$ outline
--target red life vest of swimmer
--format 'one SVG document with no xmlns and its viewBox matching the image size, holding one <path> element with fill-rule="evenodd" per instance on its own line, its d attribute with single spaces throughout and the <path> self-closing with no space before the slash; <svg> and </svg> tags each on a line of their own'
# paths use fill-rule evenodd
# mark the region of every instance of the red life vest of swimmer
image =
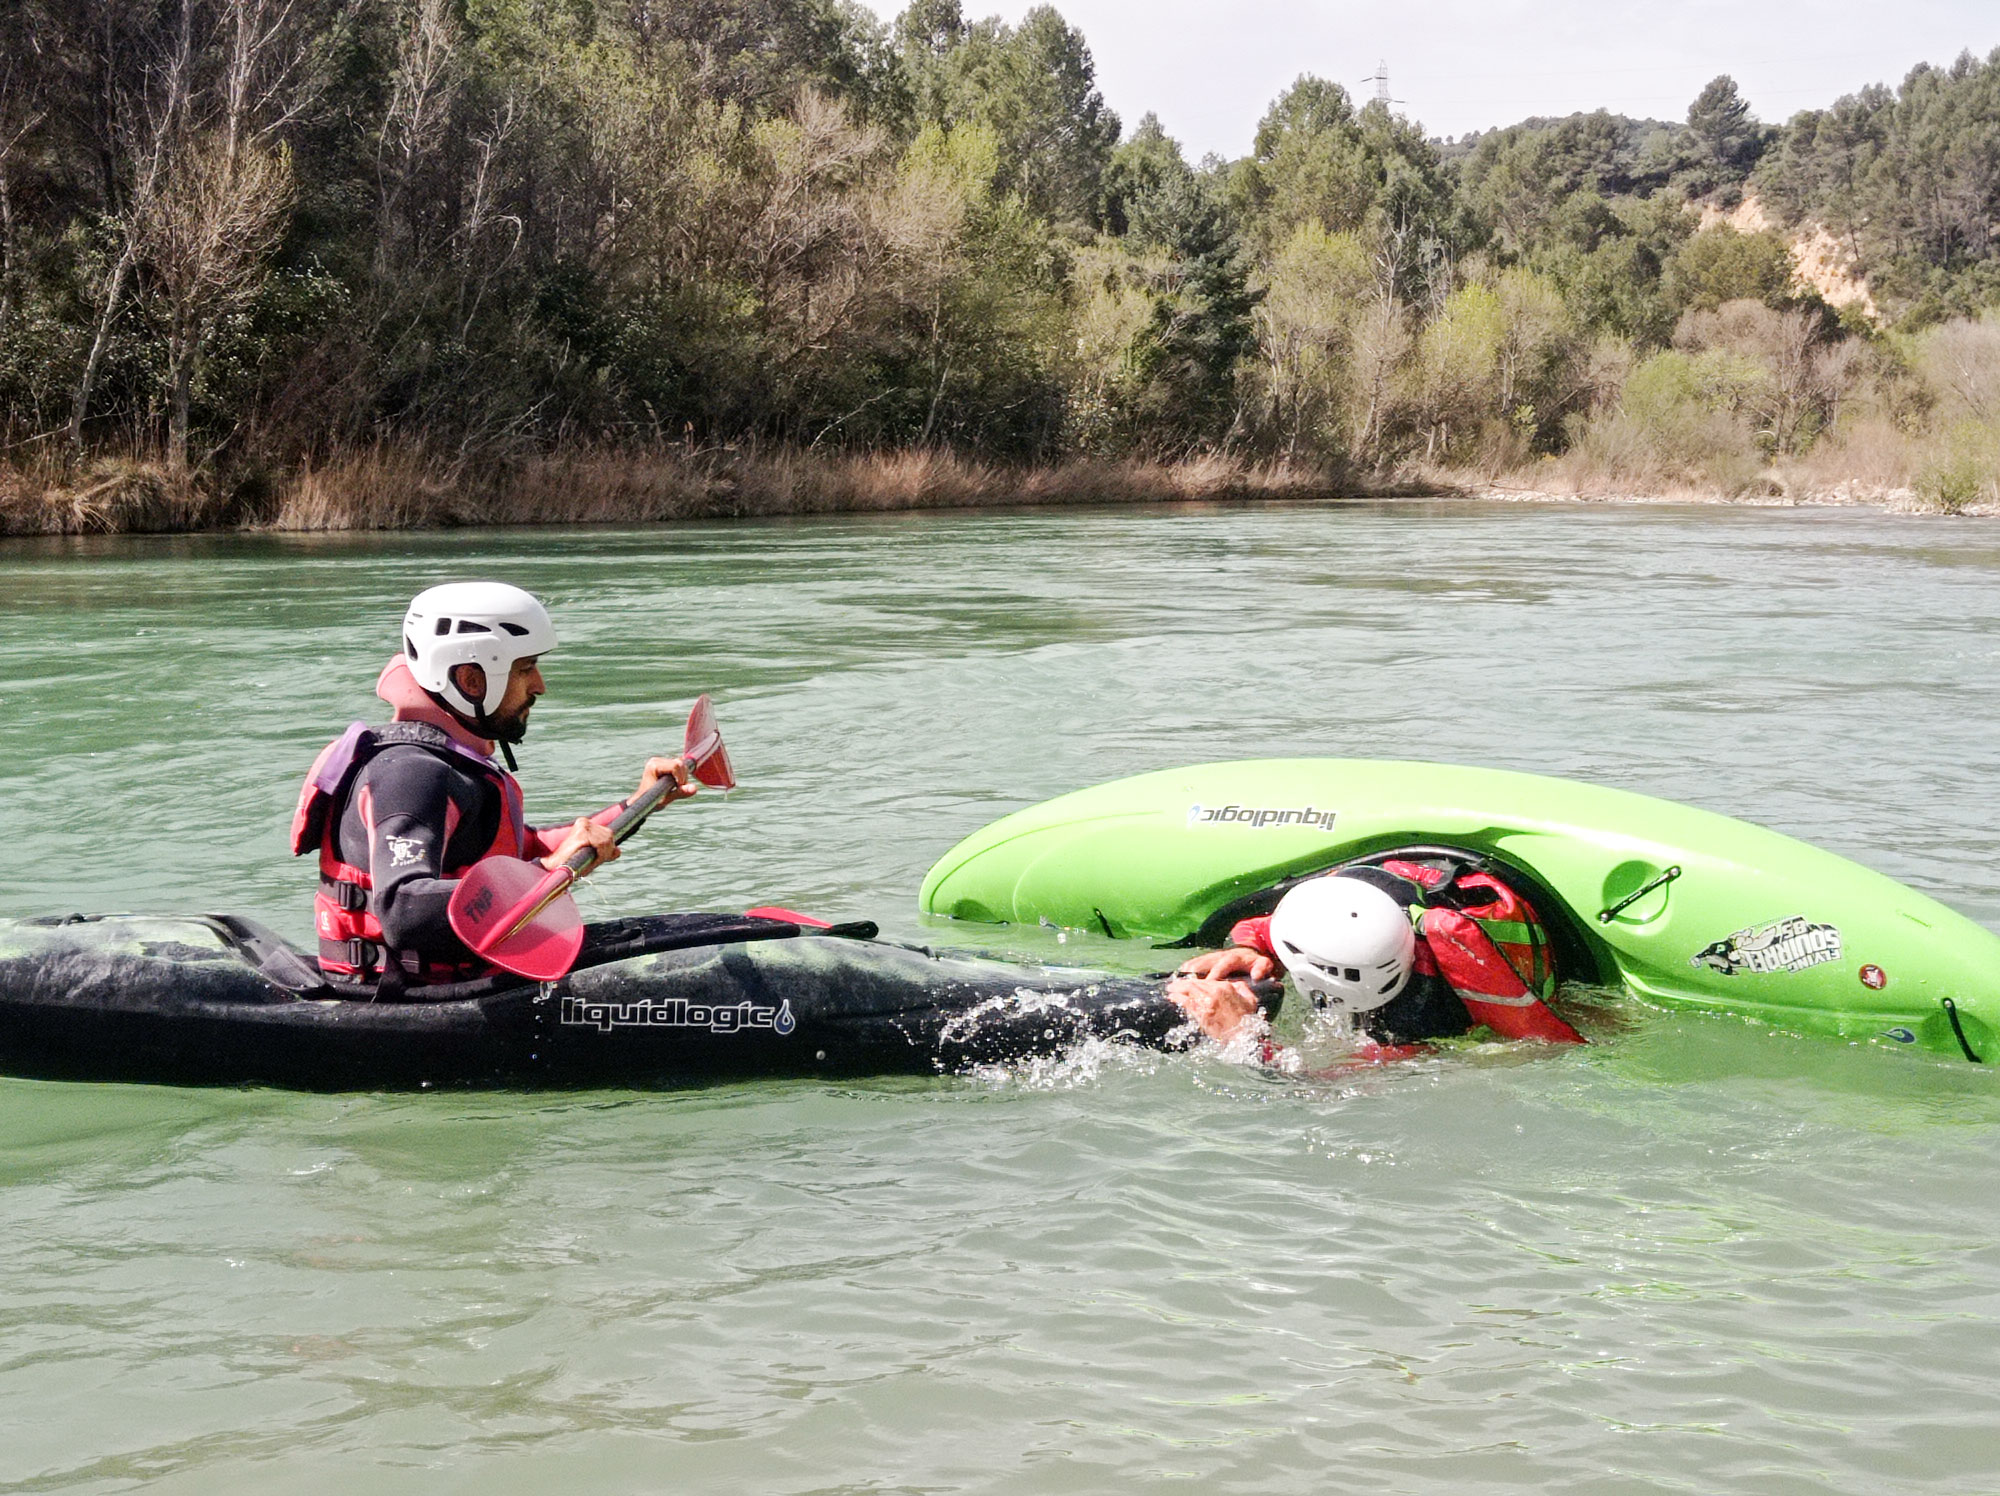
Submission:
<svg viewBox="0 0 2000 1496">
<path fill-rule="evenodd" d="M 1547 935 L 1530 903 L 1500 878 L 1485 871 L 1466 871 L 1439 858 L 1390 856 L 1378 862 L 1341 869 L 1331 876 L 1356 877 L 1386 891 L 1409 911 L 1418 936 L 1410 983 L 1389 1005 L 1359 1016 L 1363 1028 L 1387 1042 L 1403 1043 L 1450 1036 L 1478 1024 L 1505 1038 L 1564 1043 L 1585 1043 L 1578 1032 L 1545 1005 L 1557 982 Z M 1231 943 L 1274 956 L 1267 916 L 1240 921 L 1231 931 Z"/>
<path fill-rule="evenodd" d="M 515 778 L 491 759 L 459 743 L 437 727 L 422 722 L 397 722 L 377 729 L 357 722 L 319 754 L 303 785 L 293 821 L 291 843 L 294 856 L 318 850 L 321 875 L 314 905 L 320 967 L 330 976 L 352 982 L 368 983 L 390 968 L 405 985 L 431 985 L 469 980 L 489 974 L 496 969 L 480 961 L 445 962 L 389 950 L 370 898 L 375 884 L 369 868 L 345 862 L 339 854 L 338 834 L 343 811 L 362 767 L 381 750 L 406 744 L 440 756 L 460 772 L 489 781 L 497 789 L 501 810 L 492 842 L 462 862 L 442 868 L 442 878 L 461 878 L 473 863 L 494 856 L 525 857 L 535 850 L 535 838 L 526 825 L 522 791 Z M 449 848 L 456 807 L 447 807 L 448 828 L 441 845 Z"/>
</svg>

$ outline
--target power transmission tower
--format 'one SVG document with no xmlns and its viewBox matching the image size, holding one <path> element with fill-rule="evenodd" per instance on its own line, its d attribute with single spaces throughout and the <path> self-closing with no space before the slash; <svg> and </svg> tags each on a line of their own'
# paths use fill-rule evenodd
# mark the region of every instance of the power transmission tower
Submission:
<svg viewBox="0 0 2000 1496">
<path fill-rule="evenodd" d="M 1403 101 L 1392 98 L 1386 60 L 1380 60 L 1374 73 L 1366 76 L 1361 81 L 1374 83 L 1375 87 L 1374 100 L 1386 106 Z"/>
</svg>

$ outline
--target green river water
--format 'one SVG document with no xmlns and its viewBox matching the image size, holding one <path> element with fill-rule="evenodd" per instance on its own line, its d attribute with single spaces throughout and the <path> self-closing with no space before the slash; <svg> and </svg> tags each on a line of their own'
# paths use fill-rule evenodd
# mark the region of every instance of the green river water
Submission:
<svg viewBox="0 0 2000 1496">
<path fill-rule="evenodd" d="M 1591 1048 L 1551 1056 L 1485 1046 L 1343 1081 L 1294 1081 L 1204 1058 L 1095 1049 L 1007 1072 L 923 1082 L 743 1084 L 683 1093 L 309 1095 L 0 1082 L 0 1492 L 738 1492 L 1996 1492 L 2000 1478 L 2000 1074 L 1686 1015 L 1599 1012 Z M 532 810 L 548 821 L 623 794 L 645 752 L 673 747 L 690 697 L 712 690 L 745 788 L 671 809 L 587 893 L 590 914 L 783 902 L 914 937 L 1128 965 L 1143 956 L 1093 937 L 939 927 L 914 912 L 923 869 L 959 836 L 1006 811 L 1099 779 L 1200 759 L 1299 753 L 1426 757 L 1577 776 L 1751 818 L 1869 863 L 2000 928 L 2000 526 L 1833 511 L 1407 505 L 1001 514 L 335 539 L 268 537 L 7 544 L 0 563 L 0 913 L 230 908 L 305 934 L 312 873 L 282 846 L 298 778 L 321 743 L 362 714 L 408 596 L 440 578 L 497 575 L 543 592 L 565 638 L 522 760 Z"/>
</svg>

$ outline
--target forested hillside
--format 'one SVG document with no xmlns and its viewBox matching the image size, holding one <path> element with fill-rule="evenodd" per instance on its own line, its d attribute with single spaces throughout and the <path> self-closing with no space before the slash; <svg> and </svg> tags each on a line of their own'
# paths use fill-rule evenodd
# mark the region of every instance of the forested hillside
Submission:
<svg viewBox="0 0 2000 1496">
<path fill-rule="evenodd" d="M 1557 474 L 1574 488 L 1913 485 L 1947 508 L 1990 496 L 2000 464 L 2000 210 L 2000 58 L 1963 57 L 1771 126 L 1720 77 L 1673 123 L 1583 114 L 1437 143 L 1418 124 L 1307 74 L 1272 103 L 1242 160 L 1191 162 L 1151 115 L 1128 126 L 1103 104 L 1085 38 L 1047 6 L 1013 26 L 966 18 L 956 0 L 915 0 L 891 25 L 842 0 L 21 0 L 0 14 L 0 395 L 15 509 L 132 479 L 200 494 L 209 517 L 263 518 L 295 475 L 385 453 L 445 484 L 561 452 L 953 453 L 993 464 L 1220 456 L 1301 466 L 1355 480 L 1398 471 Z M 1835 308 L 1800 277 L 1790 245 L 1814 234 L 1874 298 Z M 1750 194 L 1779 227 L 1754 234 L 1702 223 Z"/>
</svg>

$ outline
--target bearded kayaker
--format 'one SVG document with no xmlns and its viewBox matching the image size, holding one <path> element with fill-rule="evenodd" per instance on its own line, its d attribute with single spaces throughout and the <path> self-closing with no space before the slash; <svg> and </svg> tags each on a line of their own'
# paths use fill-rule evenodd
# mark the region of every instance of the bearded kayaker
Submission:
<svg viewBox="0 0 2000 1496">
<path fill-rule="evenodd" d="M 536 860 L 551 870 L 587 847 L 601 865 L 620 855 L 607 825 L 630 801 L 545 831 L 527 826 L 512 747 L 524 739 L 533 705 L 546 691 L 539 660 L 558 642 L 548 613 L 535 596 L 497 581 L 435 586 L 414 598 L 403 621 L 403 648 L 380 673 L 375 692 L 394 709 L 392 723 L 378 728 L 357 722 L 319 754 L 302 790 L 291 837 L 294 855 L 318 851 L 321 875 L 314 910 L 321 970 L 336 986 L 392 998 L 406 989 L 467 980 L 491 973 L 453 932 L 446 912 L 457 882 L 473 864 L 492 856 Z M 696 783 L 680 758 L 652 757 L 644 768 L 635 797 L 666 777 L 677 783 L 667 800 L 693 796 Z"/>
<path fill-rule="evenodd" d="M 1503 1038 L 1581 1044 L 1582 1036 L 1545 1005 L 1556 979 L 1547 934 L 1528 900 L 1491 872 L 1413 850 L 1307 879 L 1287 890 L 1270 915 L 1240 921 L 1230 930 L 1230 947 L 1188 960 L 1169 984 L 1168 993 L 1211 1038 L 1225 1043 L 1237 1037 L 1258 1005 L 1252 985 L 1284 975 L 1321 1010 L 1351 1014 L 1370 1045 L 1364 1057 L 1383 1060 L 1414 1052 L 1424 1041 L 1452 1037 L 1482 1025 Z"/>
</svg>

